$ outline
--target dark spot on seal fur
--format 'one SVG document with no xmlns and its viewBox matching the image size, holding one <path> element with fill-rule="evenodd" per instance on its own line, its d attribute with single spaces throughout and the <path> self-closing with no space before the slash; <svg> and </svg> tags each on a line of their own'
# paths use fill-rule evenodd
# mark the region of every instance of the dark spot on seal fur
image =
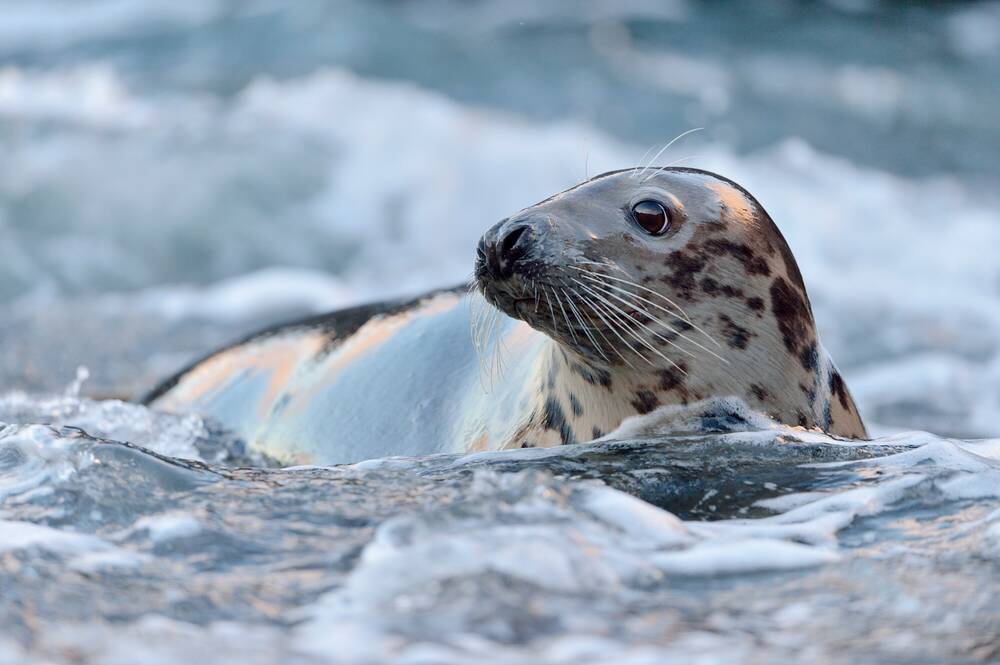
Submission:
<svg viewBox="0 0 1000 665">
<path fill-rule="evenodd" d="M 534 448 L 535 446 L 534 444 L 527 441 L 523 442 L 520 447 L 523 449 L 526 448 Z"/>
<path fill-rule="evenodd" d="M 755 335 L 747 329 L 735 323 L 728 315 L 723 313 L 718 316 L 723 325 L 723 332 L 730 347 L 742 350 L 747 348 L 750 339 Z"/>
<path fill-rule="evenodd" d="M 556 381 L 558 374 L 558 363 L 552 362 L 549 367 L 547 378 L 547 386 L 549 390 L 554 390 L 556 385 Z"/>
<path fill-rule="evenodd" d="M 657 331 L 656 336 L 657 337 L 670 342 L 674 342 L 679 336 L 679 331 L 669 330 L 664 330 L 661 332 Z M 648 324 L 657 321 L 645 316 L 644 322 Z M 681 321 L 678 318 L 677 321 Z"/>
<path fill-rule="evenodd" d="M 718 220 L 709 220 L 711 221 L 706 221 L 699 225 L 699 230 L 705 235 L 713 235 L 727 232 L 728 226 L 725 222 Z"/>
<path fill-rule="evenodd" d="M 579 417 L 583 414 L 583 410 L 582 406 L 576 396 L 572 392 L 569 395 L 569 400 L 572 412 L 575 417 Z"/>
<path fill-rule="evenodd" d="M 786 349 L 793 354 L 811 337 L 811 316 L 809 308 L 802 296 L 790 286 L 784 278 L 779 276 L 773 281 L 770 291 L 773 311 Z"/>
<path fill-rule="evenodd" d="M 812 342 L 803 348 L 799 355 L 800 362 L 805 370 L 809 372 L 815 372 L 818 367 L 818 352 L 816 342 Z"/>
<path fill-rule="evenodd" d="M 706 251 L 717 256 L 728 254 L 739 261 L 750 275 L 770 276 L 771 272 L 769 265 L 764 259 L 760 257 L 747 245 L 720 238 L 714 238 L 706 241 L 704 245 Z"/>
<path fill-rule="evenodd" d="M 653 392 L 647 389 L 640 389 L 635 392 L 634 397 L 631 403 L 639 414 L 645 414 L 650 412 L 660 404 L 659 400 Z"/>
<path fill-rule="evenodd" d="M 788 277 L 794 285 L 800 288 L 804 293 L 805 289 L 804 282 L 797 264 L 791 251 L 783 237 L 780 238 L 779 247 Z"/>
<path fill-rule="evenodd" d="M 564 444 L 568 444 L 577 443 L 572 430 L 567 422 L 562 408 L 556 400 L 551 396 L 546 399 L 544 410 L 543 426 L 547 429 L 558 431 Z"/>
<path fill-rule="evenodd" d="M 661 281 L 673 287 L 676 293 L 683 299 L 691 300 L 696 286 L 695 277 L 705 266 L 708 260 L 703 255 L 696 253 L 687 253 L 678 250 L 669 254 L 665 261 L 665 266 L 671 269 L 670 273 L 661 277 Z"/>
<path fill-rule="evenodd" d="M 845 383 L 838 371 L 834 370 L 830 373 L 829 384 L 829 389 L 831 394 L 836 396 L 841 405 L 845 410 L 850 411 L 850 403 Z"/>
<path fill-rule="evenodd" d="M 603 436 L 604 433 L 603 433 L 601 429 L 596 426 L 592 428 L 592 437 L 593 439 L 597 439 Z"/>
<path fill-rule="evenodd" d="M 797 423 L 799 426 L 806 427 L 808 426 L 808 418 L 803 412 L 799 411 L 797 414 Z"/>
<path fill-rule="evenodd" d="M 810 387 L 803 383 L 799 383 L 799 387 L 801 392 L 806 396 L 808 400 L 811 404 L 815 402 L 816 397 L 816 393 L 815 389 Z"/>
<path fill-rule="evenodd" d="M 571 370 L 578 374 L 586 381 L 592 385 L 600 385 L 610 390 L 611 388 L 611 374 L 607 370 L 588 367 L 578 363 L 570 363 Z"/>
<path fill-rule="evenodd" d="M 659 379 L 658 389 L 665 392 L 676 391 L 681 398 L 682 402 L 686 404 L 690 395 L 688 389 L 685 384 L 685 374 L 687 371 L 687 367 L 685 363 L 679 361 L 678 368 L 663 369 L 659 371 Z"/>
<path fill-rule="evenodd" d="M 683 386 L 683 379 L 679 372 L 674 369 L 667 369 L 659 371 L 660 377 L 659 388 L 663 391 L 668 391 L 677 389 Z"/>
<path fill-rule="evenodd" d="M 747 299 L 746 303 L 749 308 L 754 311 L 759 312 L 763 312 L 765 305 L 764 300 L 759 297 L 755 296 Z"/>
<path fill-rule="evenodd" d="M 731 285 L 725 284 L 721 284 L 711 277 L 706 277 L 701 280 L 701 288 L 707 294 L 713 296 L 724 295 L 730 297 L 742 297 L 744 294 L 742 290 Z"/>
<path fill-rule="evenodd" d="M 770 396 L 769 392 L 762 386 L 758 384 L 751 384 L 750 388 L 752 393 L 756 399 L 762 402 L 766 402 Z"/>
</svg>

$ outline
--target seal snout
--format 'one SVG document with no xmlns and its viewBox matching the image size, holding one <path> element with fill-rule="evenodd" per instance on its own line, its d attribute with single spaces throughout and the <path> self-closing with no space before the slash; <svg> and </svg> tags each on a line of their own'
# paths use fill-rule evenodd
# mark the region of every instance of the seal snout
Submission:
<svg viewBox="0 0 1000 665">
<path fill-rule="evenodd" d="M 477 251 L 478 258 L 484 263 L 487 270 L 494 278 L 506 280 L 512 277 L 519 263 L 527 257 L 534 243 L 534 233 L 529 222 L 525 220 L 503 221 L 486 233 L 480 241 Z"/>
</svg>

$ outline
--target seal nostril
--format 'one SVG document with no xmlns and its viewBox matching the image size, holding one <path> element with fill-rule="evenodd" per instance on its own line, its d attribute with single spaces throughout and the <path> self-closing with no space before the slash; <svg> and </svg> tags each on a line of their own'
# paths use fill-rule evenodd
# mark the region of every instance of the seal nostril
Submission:
<svg viewBox="0 0 1000 665">
<path fill-rule="evenodd" d="M 527 226 L 518 226 L 511 230 L 501 241 L 499 245 L 499 252 L 501 259 L 506 262 L 513 262 L 525 253 L 525 246 L 527 243 L 520 242 L 524 236 Z"/>
</svg>

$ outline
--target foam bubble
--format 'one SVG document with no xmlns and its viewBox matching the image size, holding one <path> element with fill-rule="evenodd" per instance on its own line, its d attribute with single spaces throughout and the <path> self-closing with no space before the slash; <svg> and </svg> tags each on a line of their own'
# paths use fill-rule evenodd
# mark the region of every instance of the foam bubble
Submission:
<svg viewBox="0 0 1000 665">
<path fill-rule="evenodd" d="M 30 548 L 38 548 L 64 555 L 77 555 L 113 549 L 111 545 L 105 541 L 92 535 L 74 533 L 70 531 L 56 529 L 42 525 L 18 521 L 0 520 L 0 553 Z"/>
<path fill-rule="evenodd" d="M 135 522 L 134 529 L 147 532 L 150 538 L 155 545 L 179 539 L 191 538 L 203 531 L 200 522 L 193 516 L 186 514 L 167 513 L 153 516 L 144 516 Z"/>
</svg>

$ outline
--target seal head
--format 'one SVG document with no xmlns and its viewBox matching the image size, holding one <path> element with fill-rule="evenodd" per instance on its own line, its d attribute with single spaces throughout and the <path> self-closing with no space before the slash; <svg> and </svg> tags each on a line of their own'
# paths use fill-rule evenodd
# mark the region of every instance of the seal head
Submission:
<svg viewBox="0 0 1000 665">
<path fill-rule="evenodd" d="M 861 439 L 868 435 L 846 385 L 820 344 L 810 304 L 799 269 L 785 239 L 761 205 L 741 186 L 714 173 L 688 168 L 626 169 L 603 174 L 506 218 L 484 233 L 476 251 L 475 280 L 487 302 L 550 337 L 558 347 L 549 371 L 565 377 L 544 387 L 546 403 L 555 402 L 572 438 L 606 428 L 611 411 L 622 415 L 622 409 L 599 407 L 576 397 L 567 376 L 591 378 L 606 387 L 605 403 L 619 402 L 623 394 L 634 413 L 645 413 L 663 404 L 684 404 L 712 397 L 735 396 L 781 422 Z M 588 406 L 604 412 L 603 426 L 588 422 Z"/>
</svg>

